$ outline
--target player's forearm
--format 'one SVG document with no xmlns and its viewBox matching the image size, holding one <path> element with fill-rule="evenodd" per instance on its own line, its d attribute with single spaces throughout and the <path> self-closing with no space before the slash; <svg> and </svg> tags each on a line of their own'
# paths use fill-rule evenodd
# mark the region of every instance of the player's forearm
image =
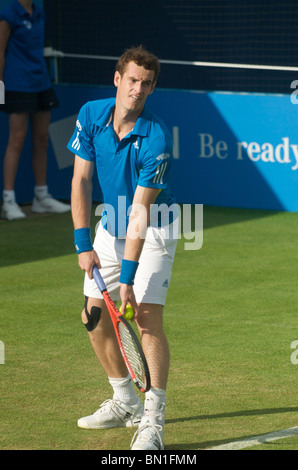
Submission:
<svg viewBox="0 0 298 470">
<path fill-rule="evenodd" d="M 138 308 L 132 286 L 134 282 L 134 278 L 138 267 L 138 263 L 143 247 L 147 230 L 148 223 L 145 217 L 141 217 L 138 213 L 138 216 L 131 216 L 127 232 L 125 247 L 124 258 L 122 261 L 120 279 L 120 291 L 121 307 L 122 311 L 125 311 L 127 302 L 131 305 L 136 313 Z"/>
<path fill-rule="evenodd" d="M 134 198 L 127 231 L 125 249 L 124 258 L 129 260 L 138 261 L 142 250 L 146 235 L 148 226 L 150 222 L 150 208 L 155 199 L 155 195 L 149 193 L 148 189 L 138 187 Z"/>
<path fill-rule="evenodd" d="M 75 156 L 74 171 L 72 180 L 71 197 L 71 205 L 74 230 L 85 227 L 90 227 L 90 219 L 92 203 L 92 179 L 94 167 L 92 163 L 86 161 L 77 156 Z"/>
<path fill-rule="evenodd" d="M 136 216 L 132 216 L 130 219 L 127 231 L 124 258 L 129 260 L 138 261 L 141 254 L 144 242 L 146 235 L 148 225 L 148 221 L 147 217 L 143 214 L 139 214 Z"/>
<path fill-rule="evenodd" d="M 120 283 L 131 285 L 133 282 L 136 271 L 138 266 L 138 262 L 142 251 L 146 236 L 147 231 L 150 221 L 150 213 L 151 205 L 154 203 L 159 191 L 153 188 L 145 188 L 137 186 L 128 225 L 125 248 L 124 257 L 121 268 Z"/>
<path fill-rule="evenodd" d="M 90 221 L 92 202 L 92 182 L 84 179 L 74 177 L 72 182 L 71 201 L 71 205 L 73 224 L 75 230 L 81 228 L 86 227 L 90 227 Z"/>
<path fill-rule="evenodd" d="M 74 229 L 74 241 L 76 250 L 78 254 L 79 266 L 85 271 L 86 271 L 90 279 L 92 278 L 92 270 L 94 265 L 97 265 L 100 269 L 100 263 L 97 255 L 93 248 L 91 237 L 90 221 L 92 202 L 92 179 L 94 167 L 94 164 L 76 156 L 75 160 L 73 177 L 72 181 L 71 200 L 72 214 Z"/>
<path fill-rule="evenodd" d="M 126 240 L 124 259 L 135 261 L 138 261 L 142 250 L 150 220 L 150 215 L 151 205 L 155 203 L 156 198 L 159 192 L 159 189 L 152 188 L 148 188 L 137 186 L 128 225 Z"/>
</svg>

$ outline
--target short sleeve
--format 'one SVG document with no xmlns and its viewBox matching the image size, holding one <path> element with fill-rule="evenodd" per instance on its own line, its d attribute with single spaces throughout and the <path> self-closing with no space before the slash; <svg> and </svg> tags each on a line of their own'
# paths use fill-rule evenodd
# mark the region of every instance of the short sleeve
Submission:
<svg viewBox="0 0 298 470">
<path fill-rule="evenodd" d="M 0 21 L 2 20 L 6 21 L 9 25 L 12 30 L 15 26 L 15 21 L 13 11 L 10 5 L 0 11 Z"/>
<path fill-rule="evenodd" d="M 138 183 L 139 186 L 164 189 L 168 188 L 169 183 L 170 169 L 172 161 L 172 144 L 164 137 L 162 136 L 157 138 L 152 143 L 151 141 L 150 146 L 144 154 L 142 159 Z"/>
<path fill-rule="evenodd" d="M 92 132 L 91 133 L 92 126 L 88 118 L 88 103 L 82 107 L 80 111 L 76 122 L 76 126 L 73 134 L 67 146 L 68 149 L 75 154 L 86 160 L 95 161 L 95 149 L 94 151 Z"/>
</svg>

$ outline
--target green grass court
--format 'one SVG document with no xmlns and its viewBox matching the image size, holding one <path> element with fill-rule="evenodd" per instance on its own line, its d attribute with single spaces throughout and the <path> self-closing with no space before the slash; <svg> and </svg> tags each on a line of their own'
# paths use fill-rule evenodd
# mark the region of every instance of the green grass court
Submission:
<svg viewBox="0 0 298 470">
<path fill-rule="evenodd" d="M 204 240 L 202 250 L 185 252 L 183 237 L 179 241 L 165 313 L 165 327 L 171 347 L 171 368 L 168 385 L 165 444 L 166 450 L 201 450 L 238 440 L 298 426 L 297 374 L 298 365 L 291 363 L 291 343 L 298 339 L 297 309 L 298 301 L 298 244 L 297 240 L 298 214 L 262 211 L 204 207 Z M 32 216 L 25 220 L 10 222 L 0 221 L 1 278 L 0 339 L 5 344 L 5 363 L 0 365 L 0 450 L 127 450 L 134 432 L 132 428 L 101 431 L 90 431 L 76 428 L 77 419 L 96 410 L 104 400 L 111 397 L 111 389 L 95 357 L 80 318 L 83 303 L 82 288 L 83 274 L 79 269 L 74 251 L 71 215 Z M 298 450 L 298 435 L 249 448 L 251 450 Z"/>
</svg>

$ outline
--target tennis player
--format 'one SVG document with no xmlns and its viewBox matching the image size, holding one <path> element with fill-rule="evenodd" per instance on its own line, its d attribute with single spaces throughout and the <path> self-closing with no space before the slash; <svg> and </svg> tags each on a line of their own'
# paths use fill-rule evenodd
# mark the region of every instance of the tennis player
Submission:
<svg viewBox="0 0 298 470">
<path fill-rule="evenodd" d="M 72 210 L 75 243 L 80 268 L 85 271 L 84 291 L 85 301 L 82 317 L 96 355 L 107 374 L 113 390 L 113 398 L 104 402 L 94 414 L 79 419 L 78 427 L 94 429 L 129 426 L 138 426 L 132 445 L 132 450 L 163 450 L 166 390 L 169 367 L 169 347 L 163 328 L 163 310 L 171 275 L 177 240 L 170 236 L 170 216 L 164 224 L 156 207 L 175 208 L 174 199 L 170 189 L 169 178 L 173 152 L 171 137 L 164 123 L 146 108 L 146 100 L 154 90 L 160 67 L 158 58 L 141 47 L 126 50 L 117 63 L 114 79 L 116 98 L 92 101 L 84 105 L 79 112 L 75 131 L 67 147 L 76 155 L 72 185 Z M 136 322 L 141 334 L 143 348 L 151 374 L 151 389 L 146 393 L 144 407 L 136 392 L 120 353 L 108 312 L 92 275 L 92 267 L 98 265 L 113 301 L 121 300 L 122 313 L 129 302 L 134 309 Z M 91 240 L 90 219 L 92 196 L 92 178 L 95 165 L 104 202 L 105 211 L 96 233 L 93 245 Z"/>
</svg>

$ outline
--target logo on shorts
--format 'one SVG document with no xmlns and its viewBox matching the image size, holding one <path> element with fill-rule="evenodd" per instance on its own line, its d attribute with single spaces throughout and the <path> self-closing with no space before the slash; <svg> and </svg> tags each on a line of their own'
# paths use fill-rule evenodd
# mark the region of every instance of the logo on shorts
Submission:
<svg viewBox="0 0 298 470">
<path fill-rule="evenodd" d="M 163 282 L 162 287 L 168 288 L 169 284 L 168 279 L 167 279 Z"/>
</svg>

